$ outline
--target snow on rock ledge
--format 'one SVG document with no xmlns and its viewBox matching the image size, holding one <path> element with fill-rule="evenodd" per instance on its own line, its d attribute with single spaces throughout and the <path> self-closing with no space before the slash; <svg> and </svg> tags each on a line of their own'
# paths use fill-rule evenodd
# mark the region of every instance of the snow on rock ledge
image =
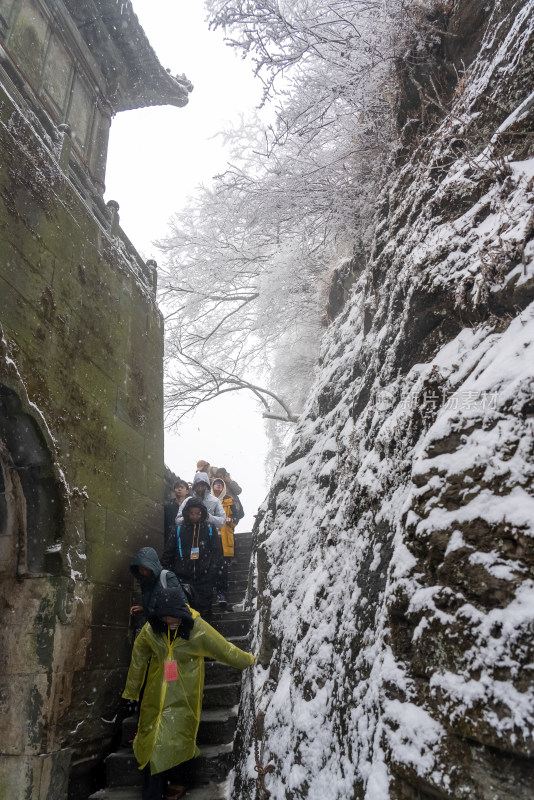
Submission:
<svg viewBox="0 0 534 800">
<path fill-rule="evenodd" d="M 256 530 L 257 562 L 256 705 L 264 717 L 264 759 L 276 768 L 265 780 L 273 800 L 421 799 L 522 800 L 532 797 L 534 740 L 533 652 L 534 594 L 534 164 L 531 138 L 520 136 L 533 128 L 532 108 L 509 139 L 495 133 L 529 93 L 533 78 L 534 2 L 495 2 L 480 53 L 456 97 L 452 111 L 406 164 L 395 171 L 379 202 L 373 255 L 355 283 L 350 300 L 326 335 L 316 384 L 283 465 L 279 468 Z M 248 752 L 237 766 L 233 797 L 252 797 L 253 760 Z M 250 741 L 250 694 L 246 692 L 238 737 L 245 755 Z"/>
</svg>

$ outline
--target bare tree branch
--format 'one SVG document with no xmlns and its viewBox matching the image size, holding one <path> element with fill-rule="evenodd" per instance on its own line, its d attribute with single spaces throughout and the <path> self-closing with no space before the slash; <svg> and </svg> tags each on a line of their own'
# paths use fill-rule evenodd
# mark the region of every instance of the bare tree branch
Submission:
<svg viewBox="0 0 534 800">
<path fill-rule="evenodd" d="M 389 99 L 396 42 L 406 0 L 313 0 L 283 4 L 276 0 L 206 0 L 212 27 L 225 28 L 228 44 L 252 59 L 264 88 L 264 102 L 271 101 L 270 116 L 244 119 L 239 127 L 222 133 L 230 150 L 227 167 L 172 220 L 170 235 L 159 244 L 167 259 L 160 283 L 167 328 L 166 366 L 169 416 L 175 420 L 213 398 L 234 391 L 250 391 L 262 405 L 265 418 L 294 423 L 311 381 L 318 352 L 326 294 L 332 269 L 361 247 L 387 153 L 394 136 L 394 119 Z"/>
</svg>

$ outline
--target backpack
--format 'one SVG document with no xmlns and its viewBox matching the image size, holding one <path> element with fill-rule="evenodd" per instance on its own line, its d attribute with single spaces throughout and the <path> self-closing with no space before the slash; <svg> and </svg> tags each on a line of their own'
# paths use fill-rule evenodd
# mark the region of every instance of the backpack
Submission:
<svg viewBox="0 0 534 800">
<path fill-rule="evenodd" d="M 243 506 L 241 502 L 237 496 L 233 496 L 233 503 L 235 510 L 235 517 L 236 523 L 240 521 L 245 515 Z"/>
<path fill-rule="evenodd" d="M 160 581 L 163 588 L 166 589 L 167 587 L 167 575 L 169 571 L 170 570 L 162 569 L 160 573 Z"/>
<path fill-rule="evenodd" d="M 180 584 L 184 592 L 189 605 L 194 605 L 196 599 L 196 593 L 193 586 L 189 584 L 181 582 L 180 580 Z M 167 587 L 167 574 L 170 570 L 163 569 L 160 573 L 160 581 L 163 588 L 166 589 Z"/>
</svg>

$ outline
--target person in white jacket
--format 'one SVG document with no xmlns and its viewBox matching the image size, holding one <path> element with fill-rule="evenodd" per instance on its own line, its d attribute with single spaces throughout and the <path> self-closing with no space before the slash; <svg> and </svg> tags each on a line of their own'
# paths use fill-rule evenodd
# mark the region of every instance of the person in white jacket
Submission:
<svg viewBox="0 0 534 800">
<path fill-rule="evenodd" d="M 220 501 L 210 493 L 210 482 L 207 474 L 203 472 L 197 472 L 194 477 L 192 486 L 193 496 L 199 498 L 208 510 L 207 522 L 215 526 L 219 529 L 226 524 L 226 514 Z M 183 522 L 183 509 L 191 497 L 187 497 L 180 506 L 176 518 L 176 525 L 181 525 Z"/>
</svg>

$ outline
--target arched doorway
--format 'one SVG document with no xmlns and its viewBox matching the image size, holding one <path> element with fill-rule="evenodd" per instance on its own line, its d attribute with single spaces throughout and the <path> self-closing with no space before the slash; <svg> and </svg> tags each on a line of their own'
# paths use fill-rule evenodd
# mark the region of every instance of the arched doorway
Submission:
<svg viewBox="0 0 534 800">
<path fill-rule="evenodd" d="M 0 384 L 0 573 L 22 576 L 40 574 L 58 575 L 61 565 L 58 545 L 62 534 L 62 506 L 53 467 L 52 457 L 43 436 L 32 417 L 24 411 L 21 401 L 14 391 Z"/>
</svg>

